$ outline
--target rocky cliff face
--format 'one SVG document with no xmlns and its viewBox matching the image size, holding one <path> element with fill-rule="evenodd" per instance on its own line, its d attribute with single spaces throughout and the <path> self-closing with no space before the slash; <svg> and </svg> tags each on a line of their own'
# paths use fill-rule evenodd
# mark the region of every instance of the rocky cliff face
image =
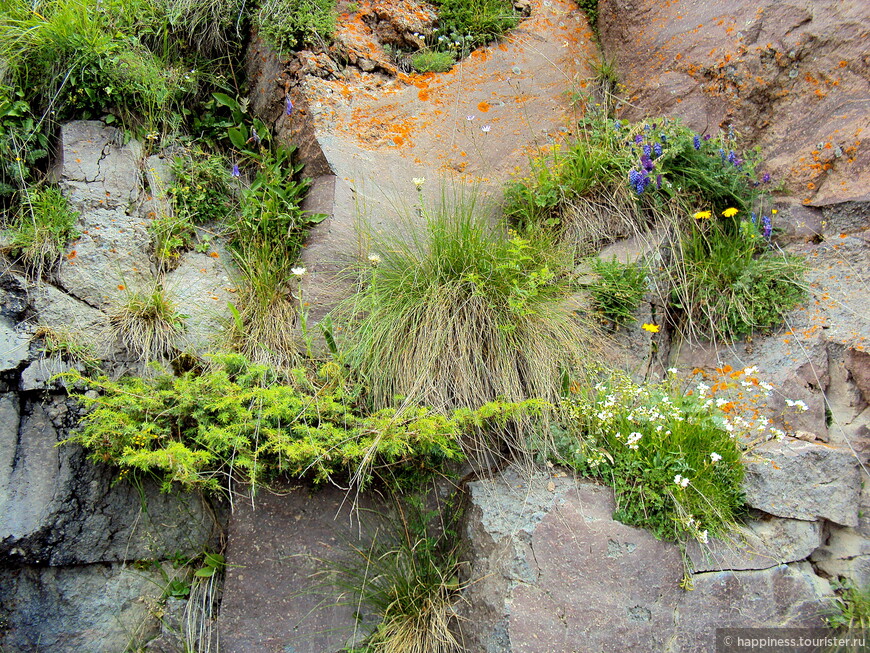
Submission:
<svg viewBox="0 0 870 653">
<path fill-rule="evenodd" d="M 664 333 L 612 345 L 628 367 L 645 363 L 655 339 L 660 367 L 758 366 L 776 388 L 767 410 L 777 418 L 786 398 L 805 401 L 809 409 L 790 427 L 801 438 L 768 445 L 749 461 L 746 491 L 755 516 L 733 542 L 689 549 L 695 591 L 679 589 L 683 568 L 678 549 L 612 520 L 613 498 L 609 490 L 561 475 L 522 476 L 510 471 L 469 484 L 470 510 L 464 533 L 471 559 L 463 629 L 470 650 L 487 652 L 611 650 L 615 640 L 637 651 L 711 651 L 715 626 L 818 625 L 832 576 L 870 583 L 870 493 L 863 489 L 870 450 L 870 364 L 866 290 L 870 275 L 867 123 L 868 63 L 863 47 L 870 18 L 864 2 L 731 2 L 725 11 L 718 3 L 602 0 L 600 28 L 604 53 L 615 60 L 632 100 L 621 109 L 623 116 L 676 115 L 707 134 L 732 124 L 762 154 L 765 169 L 792 194 L 778 196 L 784 247 L 807 256 L 812 299 L 789 317 L 784 332 L 727 347 L 681 343 Z M 47 284 L 6 269 L 0 279 L 0 558 L 1 646 L 10 650 L 117 651 L 160 632 L 155 607 L 174 571 L 166 561 L 214 547 L 224 513 L 199 497 L 164 495 L 153 484 L 115 484 L 115 471 L 86 461 L 81 450 L 60 443 L 81 414 L 52 375 L 74 363 L 43 356 L 33 338 L 39 326 L 76 329 L 114 374 L 137 365 L 107 334 L 108 309 L 127 289 L 154 283 L 148 223 L 167 209 L 168 162 L 98 121 L 80 121 L 62 127 L 56 177 L 79 216 L 78 237 Z M 331 216 L 314 230 L 304 255 L 314 320 L 346 293 L 336 273 L 368 252 L 368 232 L 402 228 L 402 207 L 417 199 L 412 177 L 426 177 L 424 197 L 436 198 L 441 185 L 479 182 L 496 190 L 529 151 L 558 138 L 575 111 L 566 94 L 589 82 L 595 47 L 583 15 L 573 2 L 530 2 L 531 18 L 504 42 L 477 51 L 449 74 L 409 75 L 395 69 L 382 47 L 420 29 L 401 20 L 403 3 L 381 2 L 344 21 L 337 51 L 280 58 L 255 39 L 248 53 L 252 108 L 285 140 L 297 143 L 315 183 L 308 206 Z M 313 609 L 328 599 L 305 593 L 313 557 L 340 547 L 342 528 L 330 529 L 343 500 L 336 492 L 312 498 L 297 488 L 289 499 L 267 497 L 236 513 L 229 530 L 230 573 L 222 622 L 229 649 L 321 651 L 357 641 L 353 612 L 333 605 L 326 617 Z M 177 269 L 160 279 L 190 315 L 183 350 L 206 352 L 231 294 L 232 280 L 218 247 L 209 253 L 185 253 Z M 274 611 L 267 630 L 259 623 L 261 603 Z M 173 650 L 167 637 L 152 650 Z"/>
</svg>

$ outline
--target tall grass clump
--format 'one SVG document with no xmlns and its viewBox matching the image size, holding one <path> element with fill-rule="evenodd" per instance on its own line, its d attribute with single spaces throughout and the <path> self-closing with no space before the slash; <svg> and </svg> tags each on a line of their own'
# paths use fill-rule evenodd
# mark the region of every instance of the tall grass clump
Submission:
<svg viewBox="0 0 870 653">
<path fill-rule="evenodd" d="M 50 186 L 34 186 L 22 193 L 22 200 L 16 216 L 5 235 L 4 249 L 14 256 L 19 256 L 26 268 L 37 277 L 50 270 L 58 263 L 68 242 L 77 235 L 74 225 L 79 215 L 69 209 L 66 199 L 58 188 Z"/>
<path fill-rule="evenodd" d="M 677 277 L 671 291 L 671 305 L 680 309 L 676 314 L 677 324 L 683 332 L 728 340 L 748 335 L 755 331 L 767 331 L 782 323 L 783 315 L 805 299 L 809 289 L 803 278 L 806 266 L 800 258 L 773 249 L 764 234 L 765 226 L 757 224 L 757 218 L 741 219 L 735 208 L 726 215 L 695 218 L 682 234 L 677 244 L 680 264 L 673 272 Z M 704 216 L 711 212 L 699 212 L 694 215 Z"/>
<path fill-rule="evenodd" d="M 492 223 L 472 200 L 462 197 L 451 203 L 443 201 L 434 212 L 423 211 L 424 222 L 409 226 L 404 236 L 381 239 L 372 258 L 375 262 L 354 305 L 360 322 L 353 328 L 348 359 L 367 382 L 375 406 L 392 405 L 398 396 L 437 407 L 479 406 L 500 396 L 512 402 L 528 398 L 557 399 L 563 372 L 582 359 L 582 343 L 588 340 L 567 300 L 571 286 L 551 243 L 533 241 Z"/>
</svg>

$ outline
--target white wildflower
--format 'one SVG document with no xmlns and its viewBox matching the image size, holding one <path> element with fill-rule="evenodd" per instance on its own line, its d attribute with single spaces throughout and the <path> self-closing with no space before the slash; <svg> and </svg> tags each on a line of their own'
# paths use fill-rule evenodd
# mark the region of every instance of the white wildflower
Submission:
<svg viewBox="0 0 870 653">
<path fill-rule="evenodd" d="M 421 190 L 425 182 L 425 178 L 421 177 L 422 178 L 412 178 L 412 181 L 418 191 Z"/>
<path fill-rule="evenodd" d="M 306 268 L 302 266 L 298 266 L 300 267 L 295 267 L 291 269 L 291 273 L 300 279 L 307 274 Z"/>
<path fill-rule="evenodd" d="M 710 388 L 711 387 L 703 383 L 699 383 L 697 386 L 698 393 L 703 397 L 706 393 Z"/>
<path fill-rule="evenodd" d="M 667 373 L 672 374 L 674 375 L 678 373 L 678 372 L 677 368 L 672 367 L 667 369 Z"/>
<path fill-rule="evenodd" d="M 714 464 L 715 463 L 721 460 L 722 460 L 722 456 L 716 452 L 713 452 L 710 454 L 711 460 Z"/>
<path fill-rule="evenodd" d="M 374 266 L 378 266 L 381 262 L 381 258 L 378 254 L 374 253 L 372 253 L 368 255 L 368 261 Z"/>
<path fill-rule="evenodd" d="M 674 483 L 678 485 L 683 488 L 685 488 L 689 485 L 690 481 L 687 477 L 684 477 L 678 474 L 674 478 Z"/>
<path fill-rule="evenodd" d="M 699 532 L 697 538 L 699 542 L 703 544 L 707 544 L 709 540 L 708 530 L 704 530 Z"/>
<path fill-rule="evenodd" d="M 802 412 L 804 412 L 808 410 L 808 406 L 803 400 L 799 400 L 794 402 L 794 406 L 800 410 Z"/>
<path fill-rule="evenodd" d="M 745 375 L 753 375 L 757 373 L 758 371 L 758 367 L 756 366 L 751 366 L 753 367 L 748 367 L 743 370 Z"/>
</svg>

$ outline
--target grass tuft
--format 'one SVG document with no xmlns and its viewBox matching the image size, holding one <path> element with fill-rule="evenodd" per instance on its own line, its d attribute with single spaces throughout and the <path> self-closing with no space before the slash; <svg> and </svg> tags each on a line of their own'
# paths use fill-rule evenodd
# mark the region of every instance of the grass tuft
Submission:
<svg viewBox="0 0 870 653">
<path fill-rule="evenodd" d="M 179 337 L 184 332 L 186 316 L 180 313 L 175 303 L 160 283 L 155 283 L 152 289 L 137 291 L 127 291 L 126 296 L 108 311 L 112 337 L 119 340 L 128 351 L 142 361 L 163 360 L 170 356 Z"/>
<path fill-rule="evenodd" d="M 571 310 L 569 281 L 551 241 L 534 242 L 496 225 L 481 215 L 473 199 L 459 198 L 452 202 L 443 201 L 433 214 L 424 210 L 425 224 L 409 227 L 406 236 L 384 239 L 377 247 L 381 262 L 369 271 L 367 282 L 353 306 L 359 319 L 351 339 L 347 360 L 359 370 L 369 387 L 374 406 L 393 405 L 397 396 L 441 408 L 476 407 L 500 397 L 514 402 L 533 397 L 555 401 L 559 394 L 563 370 L 581 361 L 583 343 L 590 340 Z"/>
<path fill-rule="evenodd" d="M 34 276 L 39 277 L 56 266 L 62 256 L 66 243 L 77 235 L 74 227 L 78 214 L 70 210 L 64 197 L 58 188 L 48 186 L 31 188 L 22 194 L 22 203 L 17 216 L 7 234 L 4 249 L 20 257 L 23 263 Z"/>
</svg>

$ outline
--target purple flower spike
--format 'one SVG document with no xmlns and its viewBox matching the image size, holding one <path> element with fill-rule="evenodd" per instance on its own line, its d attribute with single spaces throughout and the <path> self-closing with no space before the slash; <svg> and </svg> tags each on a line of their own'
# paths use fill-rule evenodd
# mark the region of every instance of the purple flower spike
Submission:
<svg viewBox="0 0 870 653">
<path fill-rule="evenodd" d="M 753 225 L 757 225 L 757 216 L 755 212 L 751 212 L 750 217 L 751 215 L 751 222 Z"/>
<path fill-rule="evenodd" d="M 239 168 L 237 164 L 232 165 L 232 169 L 231 173 L 232 177 L 236 178 L 240 177 L 240 172 Z"/>
<path fill-rule="evenodd" d="M 661 144 L 657 143 L 655 143 L 653 149 L 655 153 L 656 157 L 661 157 L 663 152 Z"/>
<path fill-rule="evenodd" d="M 700 139 L 696 134 L 693 139 L 693 145 L 695 150 L 700 150 L 701 146 L 701 141 Z"/>
<path fill-rule="evenodd" d="M 646 154 L 641 156 L 640 160 L 643 169 L 648 172 L 654 170 L 654 164 L 650 157 Z"/>
<path fill-rule="evenodd" d="M 662 185 L 662 175 L 658 174 L 656 178 L 656 185 L 657 189 L 661 189 Z"/>
<path fill-rule="evenodd" d="M 732 149 L 727 156 L 727 161 L 732 164 L 736 165 L 737 158 L 735 153 Z"/>
<path fill-rule="evenodd" d="M 711 136 L 710 134 L 705 134 L 707 135 L 704 135 L 703 139 L 705 142 L 710 140 Z"/>
<path fill-rule="evenodd" d="M 288 94 L 285 99 L 285 113 L 286 117 L 291 115 L 294 108 L 294 106 Z"/>
<path fill-rule="evenodd" d="M 650 157 L 652 153 L 652 149 L 650 145 L 651 144 L 644 144 L 643 147 L 643 152 L 646 157 Z"/>
<path fill-rule="evenodd" d="M 770 173 L 764 173 L 761 180 L 762 183 L 765 184 L 769 183 L 771 181 L 771 177 Z"/>
<path fill-rule="evenodd" d="M 770 216 L 764 216 L 762 220 L 762 234 L 764 238 L 770 240 L 772 233 L 772 221 Z"/>
<path fill-rule="evenodd" d="M 639 144 L 643 142 L 644 139 L 642 135 L 638 134 L 634 137 L 635 143 Z"/>
</svg>

